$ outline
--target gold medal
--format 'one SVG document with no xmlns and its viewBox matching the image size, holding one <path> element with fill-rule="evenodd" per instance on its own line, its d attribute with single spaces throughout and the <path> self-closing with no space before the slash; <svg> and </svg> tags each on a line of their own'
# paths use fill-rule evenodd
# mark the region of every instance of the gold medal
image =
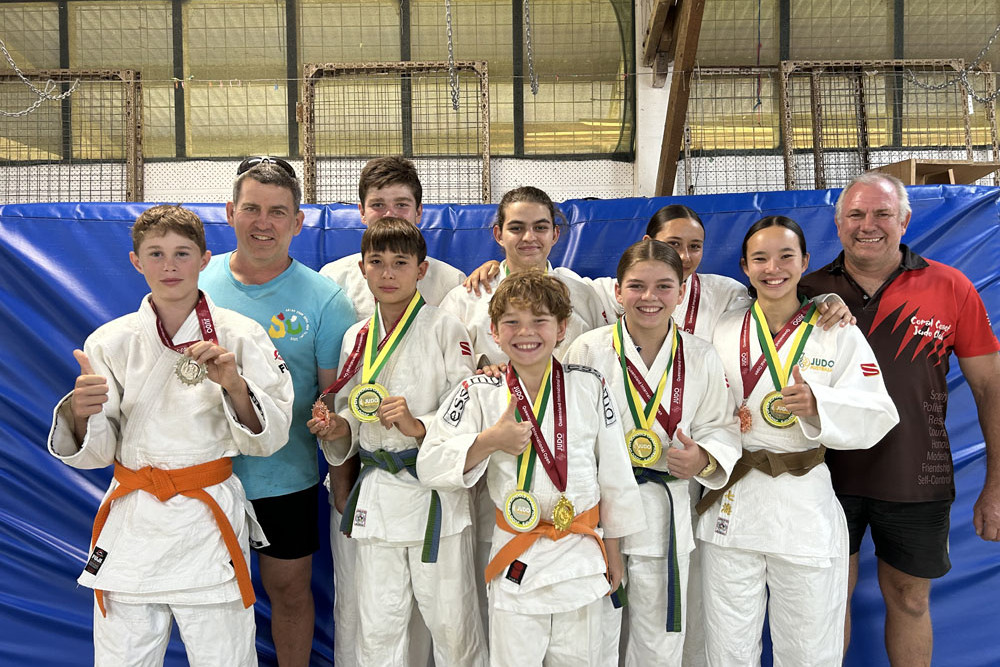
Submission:
<svg viewBox="0 0 1000 667">
<path fill-rule="evenodd" d="M 182 383 L 193 386 L 202 382 L 207 375 L 207 370 L 206 366 L 195 361 L 190 357 L 182 355 L 175 365 L 175 373 Z"/>
<path fill-rule="evenodd" d="M 538 504 L 535 498 L 529 492 L 522 490 L 514 490 L 505 497 L 503 513 L 506 521 L 511 528 L 519 532 L 529 532 L 539 524 L 540 514 Z"/>
<path fill-rule="evenodd" d="M 564 532 L 569 530 L 575 517 L 575 512 L 573 504 L 563 495 L 554 507 L 552 517 L 553 523 L 556 530 Z"/>
<path fill-rule="evenodd" d="M 793 426 L 797 421 L 797 417 L 790 412 L 785 406 L 783 402 L 783 395 L 778 391 L 772 391 L 765 396 L 761 404 L 761 413 L 765 421 L 772 426 L 778 428 L 787 428 Z"/>
<path fill-rule="evenodd" d="M 635 428 L 626 433 L 626 442 L 629 455 L 633 465 L 637 467 L 648 467 L 657 462 L 662 452 L 662 445 L 658 436 L 651 430 L 640 428 Z"/>
<path fill-rule="evenodd" d="M 373 422 L 378 421 L 377 412 L 382 402 L 388 395 L 387 389 L 379 383 L 366 383 L 355 386 L 349 396 L 349 403 L 352 414 L 361 422 Z"/>
</svg>

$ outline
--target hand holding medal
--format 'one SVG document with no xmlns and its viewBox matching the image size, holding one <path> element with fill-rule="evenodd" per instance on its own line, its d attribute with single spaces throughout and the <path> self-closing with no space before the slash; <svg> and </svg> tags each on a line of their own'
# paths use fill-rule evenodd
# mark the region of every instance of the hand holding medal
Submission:
<svg viewBox="0 0 1000 667">
<path fill-rule="evenodd" d="M 324 392 L 314 403 L 312 407 L 312 417 L 306 424 L 312 434 L 321 440 L 336 440 L 350 435 L 350 427 L 348 422 L 331 409 L 333 396 Z"/>
<path fill-rule="evenodd" d="M 235 353 L 229 351 L 214 342 L 205 340 L 196 342 L 185 349 L 175 369 L 181 380 L 187 384 L 199 384 L 205 377 L 223 387 L 227 392 L 234 394 L 245 390 L 245 382 L 239 374 L 235 359 Z"/>
<path fill-rule="evenodd" d="M 410 411 L 404 396 L 389 396 L 384 398 L 378 410 L 378 419 L 385 429 L 389 430 L 395 427 L 403 435 L 419 439 L 423 438 L 426 433 L 426 429 L 421 421 L 415 418 Z"/>
</svg>

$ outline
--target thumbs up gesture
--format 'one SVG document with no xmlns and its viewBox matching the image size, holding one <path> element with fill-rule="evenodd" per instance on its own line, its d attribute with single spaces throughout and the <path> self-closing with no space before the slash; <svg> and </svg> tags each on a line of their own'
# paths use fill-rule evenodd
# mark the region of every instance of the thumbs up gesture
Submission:
<svg viewBox="0 0 1000 667">
<path fill-rule="evenodd" d="M 477 440 L 485 440 L 484 444 L 493 451 L 502 451 L 515 456 L 524 452 L 529 447 L 531 426 L 528 422 L 516 422 L 516 402 L 512 398 L 508 403 L 507 407 L 495 424 L 482 432 Z"/>
<path fill-rule="evenodd" d="M 103 405 L 108 401 L 108 386 L 106 378 L 95 374 L 88 357 L 82 350 L 76 349 L 73 354 L 80 367 L 80 373 L 77 378 L 70 399 L 70 405 L 74 420 L 74 433 L 80 443 L 86 432 L 86 424 L 89 416 L 100 413 Z"/>
<path fill-rule="evenodd" d="M 688 436 L 678 427 L 675 433 L 675 446 L 667 448 L 666 455 L 667 466 L 671 474 L 680 479 L 689 479 L 693 477 L 708 465 L 708 454 L 692 439 Z"/>
<path fill-rule="evenodd" d="M 781 391 L 785 407 L 793 414 L 799 417 L 817 416 L 818 412 L 815 397 L 810 387 L 804 380 L 797 364 L 792 368 L 792 378 L 795 383 L 784 387 Z"/>
</svg>

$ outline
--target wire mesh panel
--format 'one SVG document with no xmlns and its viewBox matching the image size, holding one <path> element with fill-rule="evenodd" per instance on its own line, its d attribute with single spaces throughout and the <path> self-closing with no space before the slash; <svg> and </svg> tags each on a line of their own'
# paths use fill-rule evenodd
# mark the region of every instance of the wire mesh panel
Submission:
<svg viewBox="0 0 1000 667">
<path fill-rule="evenodd" d="M 778 87 L 778 67 L 699 67 L 693 73 L 684 133 L 682 168 L 678 170 L 678 182 L 684 185 L 674 190 L 688 194 L 704 194 L 774 190 L 784 190 L 784 170 L 781 151 L 780 121 Z"/>
<path fill-rule="evenodd" d="M 424 203 L 484 203 L 490 201 L 488 72 L 486 62 L 456 62 L 452 79 L 447 63 L 416 62 L 304 65 L 303 101 L 299 112 L 303 130 L 304 186 L 306 202 L 356 202 L 359 173 L 367 160 L 378 156 L 403 155 L 413 160 L 421 177 Z"/>
<path fill-rule="evenodd" d="M 956 74 L 965 68 L 963 60 L 910 60 L 810 62 L 788 61 L 781 64 L 782 131 L 784 139 L 786 189 L 834 188 L 843 186 L 854 175 L 906 158 L 966 160 L 975 159 L 974 143 L 984 149 L 991 148 L 990 123 L 995 124 L 992 101 L 977 113 L 965 89 L 955 84 Z M 978 84 L 984 88 L 989 84 L 985 79 Z"/>
<path fill-rule="evenodd" d="M 0 74 L 0 126 L 0 203 L 66 201 L 143 201 L 142 158 L 141 87 L 139 73 L 131 70 L 59 70 L 25 71 L 24 78 L 41 91 L 50 86 L 55 97 L 75 87 L 64 99 L 45 99 L 32 111 L 18 115 L 6 115 L 29 109 L 40 97 L 16 74 Z"/>
</svg>

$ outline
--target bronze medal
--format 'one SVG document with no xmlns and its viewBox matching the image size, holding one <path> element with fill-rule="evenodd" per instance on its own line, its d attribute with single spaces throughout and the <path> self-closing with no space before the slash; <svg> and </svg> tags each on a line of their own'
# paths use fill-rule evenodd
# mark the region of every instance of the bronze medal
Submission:
<svg viewBox="0 0 1000 667">
<path fill-rule="evenodd" d="M 772 426 L 778 428 L 787 428 L 793 426 L 797 421 L 797 417 L 793 414 L 785 407 L 782 394 L 778 391 L 772 391 L 765 396 L 761 404 L 761 414 L 765 421 Z"/>
<path fill-rule="evenodd" d="M 639 428 L 635 428 L 626 433 L 626 442 L 629 455 L 633 465 L 637 467 L 648 467 L 656 463 L 662 454 L 662 445 L 658 436 L 651 430 Z"/>
<path fill-rule="evenodd" d="M 740 433 L 746 433 L 751 430 L 753 421 L 751 411 L 744 401 L 739 408 L 738 415 L 739 413 Z"/>
</svg>

